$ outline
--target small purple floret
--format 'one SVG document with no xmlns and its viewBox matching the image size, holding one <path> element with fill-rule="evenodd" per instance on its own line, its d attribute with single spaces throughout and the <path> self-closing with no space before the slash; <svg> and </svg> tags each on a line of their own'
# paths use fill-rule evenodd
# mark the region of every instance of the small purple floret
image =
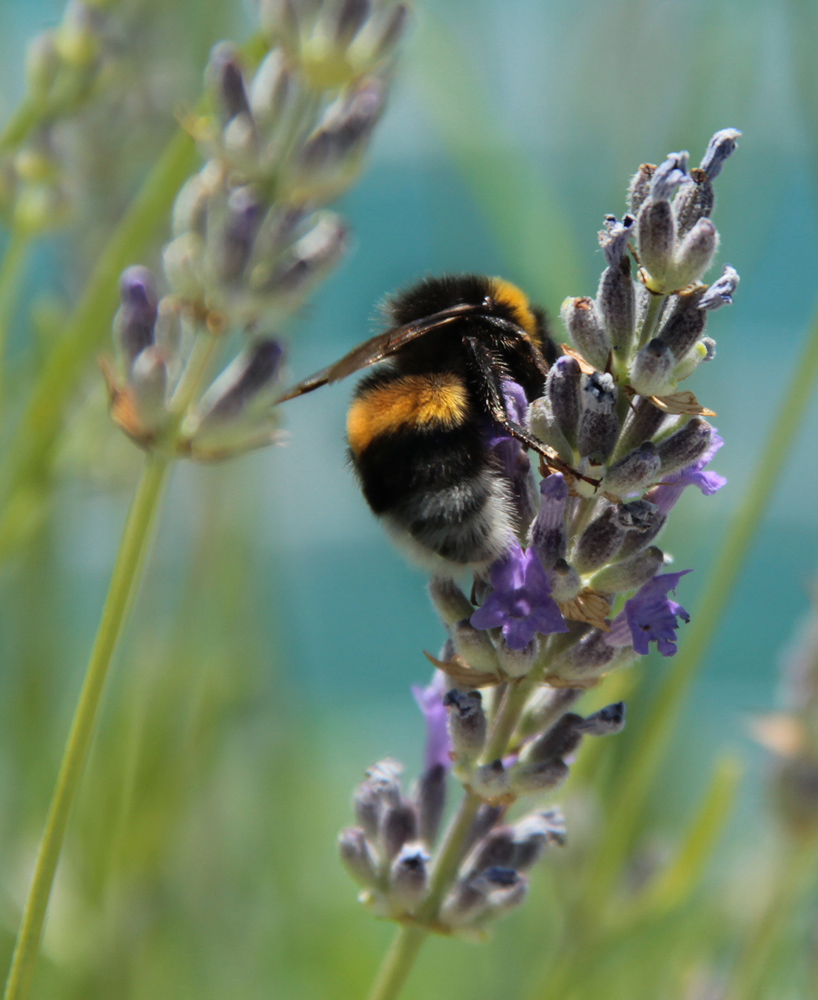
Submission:
<svg viewBox="0 0 818 1000">
<path fill-rule="evenodd" d="M 605 635 L 604 640 L 608 645 L 615 646 L 633 645 L 634 651 L 641 655 L 647 655 L 651 641 L 655 641 L 659 652 L 664 656 L 672 656 L 677 652 L 676 631 L 679 617 L 686 623 L 690 620 L 688 613 L 681 605 L 666 596 L 675 590 L 680 578 L 692 570 L 685 571 L 657 575 L 641 587 L 633 597 L 626 601 L 624 609 L 614 620 L 610 631 Z"/>
<path fill-rule="evenodd" d="M 427 737 L 425 749 L 424 767 L 427 771 L 438 764 L 449 770 L 451 766 L 451 742 L 449 736 L 447 722 L 447 713 L 442 700 L 448 687 L 445 677 L 440 671 L 436 671 L 428 687 L 412 686 L 411 691 L 425 719 L 427 728 Z"/>
<path fill-rule="evenodd" d="M 679 472 L 663 476 L 663 482 L 649 493 L 648 499 L 657 505 L 661 513 L 667 515 L 679 500 L 686 486 L 696 486 L 705 495 L 712 495 L 723 487 L 727 482 L 726 478 L 713 471 L 704 470 L 719 449 L 723 446 L 724 441 L 714 428 L 709 448 L 698 460 Z"/>
<path fill-rule="evenodd" d="M 533 548 L 524 551 L 516 542 L 510 551 L 491 566 L 490 574 L 493 590 L 485 602 L 470 618 L 471 625 L 480 630 L 500 627 L 510 650 L 524 650 L 536 635 L 567 631 L 568 627 L 553 598 L 545 570 L 537 553 Z"/>
</svg>

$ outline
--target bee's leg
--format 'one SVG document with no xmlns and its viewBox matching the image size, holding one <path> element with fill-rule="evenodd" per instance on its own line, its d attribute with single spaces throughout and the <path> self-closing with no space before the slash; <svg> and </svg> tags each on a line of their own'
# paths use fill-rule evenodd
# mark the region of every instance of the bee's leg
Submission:
<svg viewBox="0 0 818 1000">
<path fill-rule="evenodd" d="M 583 475 L 562 460 L 554 450 L 535 437 L 526 429 L 511 419 L 507 411 L 502 388 L 502 379 L 497 370 L 498 366 L 491 352 L 481 341 L 473 337 L 465 337 L 464 342 L 472 373 L 478 376 L 484 395 L 484 401 L 486 409 L 493 419 L 511 436 L 518 440 L 527 448 L 542 456 L 549 470 L 566 474 L 581 479 L 597 487 L 600 481 Z"/>
</svg>

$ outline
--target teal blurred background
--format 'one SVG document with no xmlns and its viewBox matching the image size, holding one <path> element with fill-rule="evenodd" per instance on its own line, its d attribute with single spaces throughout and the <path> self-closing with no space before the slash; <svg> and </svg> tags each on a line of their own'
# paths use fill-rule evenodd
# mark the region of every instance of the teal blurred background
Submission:
<svg viewBox="0 0 818 1000">
<path fill-rule="evenodd" d="M 335 830 L 350 821 L 349 794 L 366 766 L 386 753 L 405 760 L 411 774 L 420 762 L 421 722 L 407 689 L 430 673 L 421 650 L 437 651 L 443 634 L 425 595 L 425 580 L 392 550 L 368 511 L 345 464 L 344 414 L 352 385 L 340 384 L 287 405 L 288 444 L 214 468 L 178 468 L 150 565 L 107 696 L 100 734 L 73 821 L 46 937 L 36 996 L 128 998 L 361 997 L 392 931 L 363 912 L 335 859 Z M 595 236 L 605 213 L 623 213 L 626 182 L 639 164 L 687 148 L 696 163 L 713 131 L 733 125 L 745 133 L 717 185 L 720 262 L 734 264 L 743 278 L 734 306 L 710 317 L 719 355 L 694 378 L 697 398 L 714 409 L 725 444 L 715 464 L 730 485 L 713 498 L 685 495 L 663 540 L 679 568 L 694 567 L 677 596 L 692 613 L 720 541 L 734 516 L 818 305 L 818 255 L 815 4 L 793 0 L 581 0 L 577 2 L 432 0 L 422 6 L 406 47 L 394 95 L 362 182 L 340 205 L 355 231 L 355 249 L 289 331 L 291 377 L 301 379 L 367 337 L 383 295 L 424 275 L 456 270 L 496 273 L 520 284 L 555 317 L 564 296 L 594 294 L 602 263 Z M 0 570 L 0 951 L 8 954 L 65 733 L 96 625 L 140 456 L 107 422 L 101 380 L 92 366 L 63 436 L 49 513 L 23 550 Z M 647 843 L 659 855 L 702 793 L 717 755 L 728 745 L 747 763 L 738 817 L 725 836 L 713 878 L 732 888 L 630 942 L 637 954 L 606 968 L 606 997 L 681 996 L 719 949 L 722 908 L 735 917 L 754 897 L 730 880 L 773 832 L 765 815 L 764 756 L 750 741 L 746 718 L 775 704 L 780 654 L 807 608 L 818 555 L 816 409 L 813 405 L 703 670 L 651 805 Z M 92 115 L 77 127 L 71 161 L 81 165 L 94 149 L 107 151 L 92 181 L 77 181 L 78 215 L 65 231 L 38 244 L 26 272 L 25 301 L 15 314 L 11 364 L 21 381 L 29 377 L 81 285 L 102 238 L 172 131 L 175 112 L 196 100 L 208 48 L 221 37 L 246 38 L 253 28 L 252 6 L 229 3 L 128 3 L 134 52 L 126 116 Z M 529 901 L 484 948 L 434 941 L 406 997 L 535 997 L 561 920 L 559 901 L 595 836 L 593 797 L 582 786 L 565 800 L 575 845 L 542 867 Z M 22 93 L 25 39 L 61 17 L 61 3 L 7 0 L 0 7 L 0 120 L 9 114 Z M 632 722 L 666 664 L 653 658 L 635 667 Z M 626 733 L 617 749 L 607 742 L 606 788 L 613 790 Z M 673 955 L 674 987 L 656 956 Z"/>
</svg>

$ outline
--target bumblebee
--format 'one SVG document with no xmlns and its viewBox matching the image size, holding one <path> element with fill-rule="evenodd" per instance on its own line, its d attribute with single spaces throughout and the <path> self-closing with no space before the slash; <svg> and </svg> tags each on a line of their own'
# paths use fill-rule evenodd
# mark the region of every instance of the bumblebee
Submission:
<svg viewBox="0 0 818 1000">
<path fill-rule="evenodd" d="M 546 332 L 544 316 L 517 287 L 499 278 L 466 275 L 429 278 L 391 298 L 385 307 L 389 329 L 355 348 L 338 362 L 291 388 L 280 400 L 285 401 L 341 379 L 361 369 L 377 365 L 357 386 L 348 414 L 347 431 L 350 459 L 368 505 L 412 558 L 436 572 L 456 572 L 463 569 L 482 570 L 508 550 L 519 528 L 509 481 L 490 441 L 501 432 L 540 454 L 549 469 L 567 470 L 556 454 L 512 418 L 502 387 L 508 378 L 520 385 L 529 401 L 542 395 L 546 374 L 559 351 Z"/>
</svg>

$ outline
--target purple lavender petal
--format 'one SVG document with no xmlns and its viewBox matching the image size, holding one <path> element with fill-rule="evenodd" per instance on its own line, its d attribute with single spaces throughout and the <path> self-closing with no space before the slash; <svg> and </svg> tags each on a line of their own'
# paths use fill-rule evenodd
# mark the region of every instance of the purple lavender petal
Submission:
<svg viewBox="0 0 818 1000">
<path fill-rule="evenodd" d="M 704 471 L 706 466 L 725 442 L 714 429 L 708 449 L 696 462 L 676 473 L 665 475 L 661 484 L 651 491 L 649 498 L 666 516 L 680 498 L 686 486 L 696 486 L 705 495 L 712 495 L 726 484 L 726 478 L 713 471 Z"/>
<path fill-rule="evenodd" d="M 537 629 L 529 616 L 525 618 L 510 618 L 503 627 L 503 635 L 509 648 L 517 651 L 525 649 L 532 640 L 537 632 Z"/>
<path fill-rule="evenodd" d="M 443 702 L 446 687 L 445 676 L 437 670 L 430 684 L 426 687 L 412 686 L 411 691 L 426 721 L 427 731 L 424 764 L 426 770 L 438 764 L 448 769 L 451 765 L 451 744 L 448 732 L 447 715 Z"/>
<path fill-rule="evenodd" d="M 626 602 L 624 611 L 631 633 L 634 650 L 641 655 L 647 655 L 651 641 L 656 641 L 660 653 L 665 657 L 676 653 L 676 639 L 677 617 L 689 622 L 689 615 L 681 605 L 667 597 L 668 593 L 675 590 L 681 577 L 691 570 L 657 575 L 640 588 L 634 596 Z M 611 644 L 610 640 L 607 636 L 605 641 Z"/>
<path fill-rule="evenodd" d="M 521 425 L 524 425 L 529 404 L 525 392 L 519 384 L 508 378 L 503 379 L 503 390 L 507 411 L 512 420 Z"/>
<path fill-rule="evenodd" d="M 470 622 L 474 628 L 482 630 L 499 627 L 506 621 L 509 611 L 508 603 L 504 596 L 495 591 L 488 598 L 484 604 L 471 615 Z"/>
</svg>

